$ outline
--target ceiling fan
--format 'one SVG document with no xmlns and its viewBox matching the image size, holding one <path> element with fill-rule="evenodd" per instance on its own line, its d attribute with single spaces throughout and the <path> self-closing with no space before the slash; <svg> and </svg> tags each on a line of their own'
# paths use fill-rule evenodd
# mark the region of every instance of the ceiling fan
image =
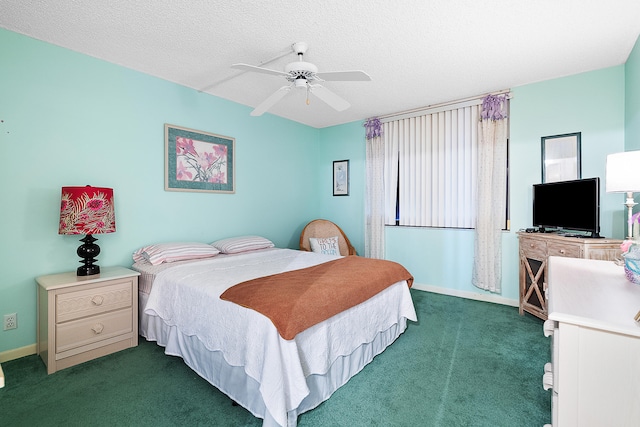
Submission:
<svg viewBox="0 0 640 427">
<path fill-rule="evenodd" d="M 298 55 L 298 61 L 292 62 L 285 66 L 284 71 L 280 71 L 267 68 L 240 63 L 230 66 L 235 69 L 285 77 L 290 84 L 279 89 L 260 104 L 251 112 L 251 116 L 260 116 L 289 93 L 292 88 L 305 89 L 307 93 L 307 106 L 309 102 L 309 93 L 313 94 L 337 111 L 343 111 L 351 106 L 347 101 L 316 82 L 329 81 L 371 81 L 370 75 L 362 71 L 346 71 L 318 72 L 318 68 L 314 64 L 303 61 L 303 56 L 309 46 L 303 42 L 299 42 L 292 45 L 292 51 Z"/>
</svg>

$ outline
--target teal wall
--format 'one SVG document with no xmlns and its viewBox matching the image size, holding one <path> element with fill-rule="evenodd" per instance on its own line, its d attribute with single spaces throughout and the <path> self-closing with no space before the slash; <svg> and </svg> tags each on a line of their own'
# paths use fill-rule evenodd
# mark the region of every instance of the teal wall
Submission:
<svg viewBox="0 0 640 427">
<path fill-rule="evenodd" d="M 591 72 L 514 88 L 511 106 L 511 151 L 510 156 L 511 202 L 511 229 L 503 235 L 503 298 L 518 301 L 518 251 L 517 230 L 531 226 L 532 185 L 541 181 L 541 137 L 571 132 L 582 132 L 582 177 L 600 176 L 604 180 L 606 156 L 611 153 L 640 148 L 640 38 L 626 65 Z M 322 129 L 320 135 L 321 147 L 319 155 L 321 180 L 318 198 L 321 202 L 320 215 L 332 219 L 349 231 L 349 236 L 360 253 L 364 250 L 364 221 L 362 215 L 364 208 L 365 171 L 364 167 L 365 149 L 362 122 Z M 471 285 L 474 231 L 400 227 L 387 227 L 386 232 L 386 258 L 403 263 L 416 276 L 416 283 L 443 288 L 448 291 L 488 295 Z M 612 238 L 623 238 L 625 210 L 620 208 L 625 198 L 618 194 L 606 194 L 602 181 L 601 196 L 601 235 Z M 331 197 L 331 161 L 349 158 L 351 165 L 351 197 Z"/>
<path fill-rule="evenodd" d="M 519 229 L 531 227 L 532 185 L 541 181 L 541 137 L 573 132 L 582 132 L 582 177 L 604 177 L 606 155 L 624 150 L 624 65 L 514 88 L 511 104 L 510 176 L 511 182 L 511 231 L 503 233 L 503 289 L 501 297 L 513 301 L 518 301 L 518 243 L 516 233 Z M 404 264 L 415 277 L 416 283 L 444 289 L 449 292 L 467 295 L 472 293 L 483 299 L 489 294 L 471 285 L 474 234 L 473 230 L 399 227 L 386 227 L 386 257 Z M 335 160 L 340 157 L 339 146 L 352 155 L 351 162 L 359 165 L 364 157 L 364 141 L 360 122 L 321 130 L 323 149 L 332 149 Z M 603 184 L 601 190 L 601 231 L 604 236 L 622 239 L 624 223 L 621 195 L 605 193 Z M 338 223 L 353 223 L 353 209 L 361 207 L 360 199 L 340 204 L 336 202 L 322 212 L 333 215 Z M 364 173 L 351 173 L 352 189 L 358 189 L 355 194 L 364 193 Z M 352 135 L 348 140 L 358 144 L 358 151 L 338 135 Z M 360 225 L 356 224 L 362 229 L 363 220 L 358 218 Z"/>
<path fill-rule="evenodd" d="M 365 198 L 365 142 L 364 129 L 361 122 L 353 122 L 343 125 L 325 128 L 321 130 L 320 141 L 320 153 L 318 158 L 319 192 L 316 196 L 320 204 L 318 208 L 318 216 L 329 219 L 337 223 L 345 232 L 356 249 L 358 254 L 364 255 L 364 218 L 363 218 Z M 333 162 L 337 160 L 349 160 L 350 184 L 349 196 L 333 196 Z"/>
<path fill-rule="evenodd" d="M 270 115 L 249 117 L 249 108 L 11 32 L 0 30 L 0 183 L 0 192 L 3 205 L 0 227 L 0 315 L 18 312 L 18 330 L 0 331 L 0 352 L 35 344 L 36 326 L 36 291 L 34 278 L 41 275 L 74 270 L 79 264 L 76 252 L 79 236 L 57 235 L 61 186 L 89 185 L 113 187 L 115 196 L 117 233 L 96 236 L 100 246 L 99 265 L 131 265 L 131 252 L 143 245 L 163 241 L 188 240 L 207 242 L 239 234 L 260 234 L 272 240 L 280 247 L 297 247 L 299 233 L 306 222 L 318 214 L 318 170 L 319 130 Z M 235 137 L 236 141 L 236 194 L 220 194 L 164 191 L 164 123 Z"/>
<path fill-rule="evenodd" d="M 606 154 L 624 150 L 624 67 L 619 66 L 515 88 L 511 103 L 510 176 L 511 190 L 510 194 L 511 230 L 503 234 L 502 261 L 502 297 L 511 300 L 518 300 L 518 246 L 517 231 L 532 226 L 532 185 L 541 182 L 541 137 L 582 131 L 582 177 L 604 177 Z M 476 294 L 480 297 L 487 294 L 471 285 L 474 231 L 468 230 L 422 229 L 388 227 L 386 233 L 387 239 L 386 248 L 389 258 L 402 262 L 416 277 L 416 282 L 466 293 Z M 608 237 L 622 237 L 624 224 L 618 198 L 605 193 L 602 184 L 601 195 L 601 232 Z"/>
<path fill-rule="evenodd" d="M 321 216 L 335 221 L 343 228 L 360 254 L 364 251 L 365 144 L 362 123 L 356 122 L 319 130 L 273 116 L 249 117 L 250 108 L 0 29 L 0 149 L 0 192 L 4 206 L 0 228 L 0 314 L 18 312 L 19 329 L 0 332 L 0 353 L 35 344 L 36 303 L 35 276 L 76 269 L 78 238 L 57 235 L 60 188 L 68 184 L 114 187 L 118 232 L 99 237 L 99 265 L 131 265 L 131 252 L 147 243 L 175 240 L 209 241 L 238 234 L 260 234 L 273 240 L 279 247 L 297 248 L 299 233 L 308 220 Z M 511 112 L 511 231 L 503 234 L 503 298 L 518 300 L 517 230 L 531 225 L 531 185 L 540 181 L 540 136 L 582 131 L 583 176 L 604 176 L 605 155 L 625 149 L 625 98 L 626 112 L 627 149 L 638 147 L 640 96 L 638 45 L 626 65 L 515 88 Z M 217 194 L 164 191 L 164 122 L 236 138 L 236 194 Z M 470 284 L 473 252 L 473 231 L 388 227 L 386 234 L 387 258 L 403 263 L 414 275 L 417 283 L 454 291 L 482 293 Z M 602 233 L 609 237 L 622 238 L 624 222 L 621 195 L 602 195 Z M 350 159 L 350 196 L 332 196 L 332 161 Z"/>
<path fill-rule="evenodd" d="M 619 66 L 515 88 L 511 109 L 512 122 L 511 126 L 512 198 L 512 229 L 516 230 L 531 226 L 531 210 L 532 202 L 531 185 L 541 181 L 541 160 L 540 137 L 571 132 L 581 132 L 582 178 L 601 177 L 601 234 L 607 237 L 622 238 L 624 234 L 624 211 L 619 205 L 623 200 L 622 195 L 605 193 L 605 178 L 606 155 L 624 150 L 624 66 Z M 521 167 L 528 162 L 532 166 L 525 168 Z"/>
<path fill-rule="evenodd" d="M 640 37 L 636 42 L 634 47 L 625 65 L 625 149 L 628 151 L 640 149 Z M 638 202 L 638 195 L 636 195 L 636 202 Z"/>
</svg>

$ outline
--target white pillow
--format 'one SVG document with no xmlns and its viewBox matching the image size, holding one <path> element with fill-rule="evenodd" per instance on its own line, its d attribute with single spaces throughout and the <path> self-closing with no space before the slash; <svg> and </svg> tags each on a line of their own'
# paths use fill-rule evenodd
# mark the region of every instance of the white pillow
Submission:
<svg viewBox="0 0 640 427">
<path fill-rule="evenodd" d="M 311 248 L 312 252 L 330 255 L 340 255 L 338 243 L 338 235 L 333 237 L 323 238 L 309 238 Z"/>
<path fill-rule="evenodd" d="M 139 249 L 133 254 L 133 258 L 134 262 L 146 261 L 154 265 L 158 265 L 164 263 L 193 259 L 212 257 L 220 253 L 220 251 L 210 245 L 204 243 L 190 242 L 176 242 L 172 243 L 165 243 L 146 246 Z"/>
<path fill-rule="evenodd" d="M 274 243 L 264 237 L 258 236 L 242 236 L 236 237 L 218 240 L 210 244 L 224 254 L 230 254 L 275 247 Z"/>
</svg>

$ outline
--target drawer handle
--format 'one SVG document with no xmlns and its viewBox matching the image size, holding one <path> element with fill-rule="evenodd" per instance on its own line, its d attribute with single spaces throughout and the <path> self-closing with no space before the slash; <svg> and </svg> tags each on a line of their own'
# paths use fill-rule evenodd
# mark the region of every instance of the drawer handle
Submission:
<svg viewBox="0 0 640 427">
<path fill-rule="evenodd" d="M 99 295 L 95 296 L 91 299 L 91 300 L 94 305 L 98 306 L 102 305 L 104 300 L 103 296 Z"/>
<path fill-rule="evenodd" d="M 95 334 L 99 334 L 103 331 L 104 327 L 104 325 L 99 323 L 95 325 L 91 328 L 93 330 Z"/>
<path fill-rule="evenodd" d="M 547 337 L 552 336 L 554 332 L 554 328 L 555 324 L 553 320 L 545 320 L 543 324 L 543 328 L 544 336 Z"/>
<path fill-rule="evenodd" d="M 565 250 L 564 249 L 560 249 L 559 252 L 559 253 L 564 254 L 565 254 Z"/>
<path fill-rule="evenodd" d="M 530 247 L 533 248 L 535 245 L 532 243 L 530 243 Z"/>
<path fill-rule="evenodd" d="M 543 375 L 543 388 L 544 390 L 548 390 L 552 388 L 553 386 L 553 374 L 552 372 L 548 372 Z"/>
</svg>

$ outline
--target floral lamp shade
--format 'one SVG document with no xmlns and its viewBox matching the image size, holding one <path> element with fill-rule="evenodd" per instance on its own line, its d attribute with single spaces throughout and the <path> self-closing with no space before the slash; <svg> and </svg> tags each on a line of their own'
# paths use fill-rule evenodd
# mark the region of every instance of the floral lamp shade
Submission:
<svg viewBox="0 0 640 427">
<path fill-rule="evenodd" d="M 68 235 L 82 234 L 87 235 L 79 241 L 85 242 L 78 248 L 77 253 L 82 259 L 83 266 L 79 267 L 77 271 L 77 276 L 85 276 L 99 274 L 99 266 L 94 264 L 95 258 L 100 252 L 98 245 L 94 243 L 97 239 L 91 236 L 94 234 L 111 233 L 116 231 L 115 214 L 113 199 L 113 189 L 87 186 L 79 187 L 62 187 L 60 211 L 59 234 Z"/>
<path fill-rule="evenodd" d="M 115 214 L 113 202 L 113 189 L 87 186 L 82 187 L 63 187 L 62 191 L 60 213 L 59 234 L 93 234 L 110 233 L 116 231 Z"/>
</svg>

